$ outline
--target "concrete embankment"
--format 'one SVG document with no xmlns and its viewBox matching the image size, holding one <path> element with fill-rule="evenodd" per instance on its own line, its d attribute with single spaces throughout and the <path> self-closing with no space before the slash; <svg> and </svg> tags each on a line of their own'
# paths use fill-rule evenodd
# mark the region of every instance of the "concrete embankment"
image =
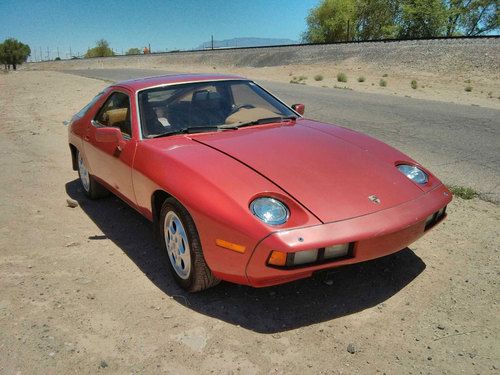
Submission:
<svg viewBox="0 0 500 375">
<path fill-rule="evenodd" d="M 257 68 L 293 65 L 307 65 L 322 64 L 343 65 L 348 64 L 366 66 L 379 69 L 408 70 L 452 74 L 471 70 L 479 74 L 491 74 L 498 76 L 500 69 L 500 38 L 488 38 L 486 39 L 447 39 L 389 42 L 377 42 L 344 44 L 293 46 L 239 49 L 225 49 L 185 52 L 175 52 L 147 55 L 119 56 L 104 58 L 80 59 L 25 64 L 24 68 L 36 70 L 56 70 L 114 68 L 166 68 L 176 66 L 194 65 L 211 67 L 253 67 Z"/>
</svg>

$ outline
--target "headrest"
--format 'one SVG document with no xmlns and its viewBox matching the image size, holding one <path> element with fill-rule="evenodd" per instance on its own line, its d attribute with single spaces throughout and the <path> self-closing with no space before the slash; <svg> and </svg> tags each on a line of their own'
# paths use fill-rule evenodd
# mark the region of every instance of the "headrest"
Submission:
<svg viewBox="0 0 500 375">
<path fill-rule="evenodd" d="M 104 116 L 104 119 L 108 121 L 108 126 L 113 126 L 117 123 L 123 122 L 128 120 L 128 108 L 116 108 L 118 109 L 107 110 Z"/>
<path fill-rule="evenodd" d="M 192 102 L 198 103 L 202 102 L 213 101 L 220 101 L 221 99 L 221 95 L 217 92 L 211 92 L 207 90 L 198 90 L 200 91 L 195 91 L 193 94 Z"/>
</svg>

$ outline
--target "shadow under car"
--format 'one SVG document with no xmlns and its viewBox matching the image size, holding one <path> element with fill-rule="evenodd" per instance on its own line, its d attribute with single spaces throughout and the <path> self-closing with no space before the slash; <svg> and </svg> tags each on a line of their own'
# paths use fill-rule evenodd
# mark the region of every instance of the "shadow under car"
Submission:
<svg viewBox="0 0 500 375">
<path fill-rule="evenodd" d="M 339 268 L 318 274 L 313 277 L 282 285 L 260 289 L 223 282 L 218 286 L 199 293 L 191 294 L 178 287 L 164 263 L 167 258 L 160 253 L 160 247 L 156 242 L 151 223 L 118 198 L 111 194 L 109 198 L 92 201 L 85 196 L 78 179 L 66 183 L 67 194 L 78 202 L 83 210 L 100 229 L 104 235 L 90 236 L 91 240 L 109 239 L 119 247 L 159 289 L 189 309 L 259 333 L 273 333 L 285 331 L 333 319 L 358 312 L 377 305 L 393 296 L 410 283 L 425 269 L 425 264 L 411 249 L 407 248 L 388 256 L 367 262 Z"/>
</svg>

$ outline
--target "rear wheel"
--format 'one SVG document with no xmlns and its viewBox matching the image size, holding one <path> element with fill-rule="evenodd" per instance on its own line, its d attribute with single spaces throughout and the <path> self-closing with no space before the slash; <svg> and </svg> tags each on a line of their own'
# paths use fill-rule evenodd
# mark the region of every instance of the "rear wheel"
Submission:
<svg viewBox="0 0 500 375">
<path fill-rule="evenodd" d="M 192 218 L 184 207 L 176 200 L 172 198 L 167 198 L 164 203 L 161 210 L 159 223 L 161 236 L 160 239 L 162 248 L 168 259 L 167 264 L 176 282 L 184 289 L 190 292 L 197 292 L 211 287 L 217 285 L 220 281 L 212 273 L 208 267 L 204 258 L 200 241 L 194 222 Z"/>
<path fill-rule="evenodd" d="M 109 195 L 109 192 L 91 176 L 86 166 L 82 156 L 79 150 L 77 154 L 78 168 L 78 172 L 80 181 L 85 193 L 89 198 L 94 199 L 100 198 Z"/>
</svg>

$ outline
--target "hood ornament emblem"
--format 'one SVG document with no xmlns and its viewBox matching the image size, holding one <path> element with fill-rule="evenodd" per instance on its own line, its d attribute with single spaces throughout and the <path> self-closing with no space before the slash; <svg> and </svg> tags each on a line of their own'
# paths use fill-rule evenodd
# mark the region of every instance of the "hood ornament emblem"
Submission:
<svg viewBox="0 0 500 375">
<path fill-rule="evenodd" d="M 381 201 L 376 195 L 372 195 L 368 197 L 369 200 L 376 204 L 380 204 L 381 202 Z"/>
</svg>

